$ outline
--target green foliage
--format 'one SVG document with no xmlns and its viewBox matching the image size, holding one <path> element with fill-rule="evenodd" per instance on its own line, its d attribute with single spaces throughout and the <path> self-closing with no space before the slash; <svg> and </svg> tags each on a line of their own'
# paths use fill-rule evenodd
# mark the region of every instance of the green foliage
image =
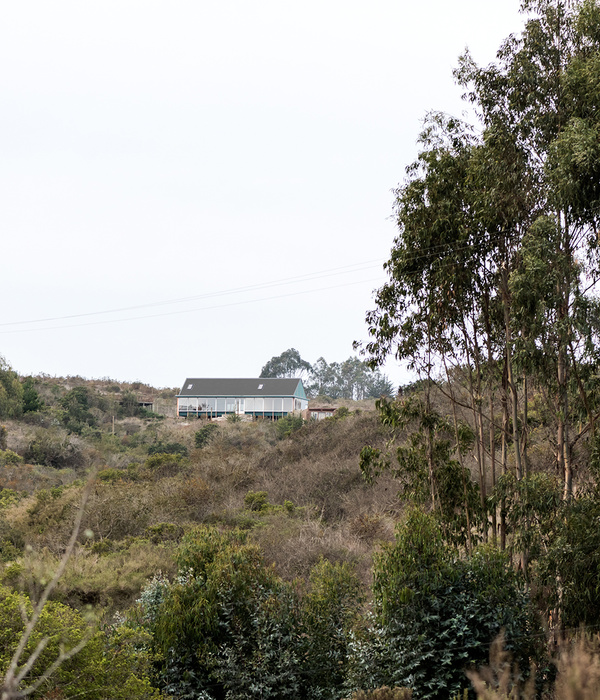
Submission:
<svg viewBox="0 0 600 700">
<path fill-rule="evenodd" d="M 266 491 L 249 491 L 244 498 L 244 504 L 247 509 L 253 511 L 263 511 L 267 509 L 269 505 L 268 500 L 268 495 Z"/>
<path fill-rule="evenodd" d="M 596 625 L 600 615 L 600 528 L 600 494 L 596 491 L 562 503 L 545 527 L 541 528 L 540 538 L 546 548 L 534 565 L 535 582 L 540 591 L 544 607 L 560 609 L 562 621 L 565 626 L 574 628 L 581 624 Z"/>
<path fill-rule="evenodd" d="M 303 418 L 300 415 L 289 414 L 276 421 L 275 426 L 277 436 L 280 440 L 290 436 L 294 432 L 298 430 L 303 426 L 304 422 Z"/>
<path fill-rule="evenodd" d="M 230 698 L 234 700 L 269 698 L 305 698 L 328 700 L 340 697 L 342 683 L 345 676 L 351 627 L 357 615 L 357 603 L 360 599 L 358 582 L 348 566 L 321 561 L 312 572 L 308 589 L 302 597 L 293 586 L 284 582 L 263 562 L 258 549 L 246 542 L 246 536 L 238 531 L 220 532 L 214 528 L 204 527 L 184 535 L 177 556 L 180 573 L 171 584 L 159 575 L 147 585 L 139 601 L 138 619 L 153 635 L 161 682 L 167 692 L 178 697 Z"/>
<path fill-rule="evenodd" d="M 163 454 L 171 454 L 180 455 L 184 457 L 188 457 L 188 450 L 186 446 L 178 442 L 173 442 L 163 443 L 161 439 L 158 442 L 148 447 L 148 455 Z"/>
<path fill-rule="evenodd" d="M 414 688 L 415 696 L 423 699 L 446 698 L 460 692 L 466 686 L 465 669 L 486 662 L 490 644 L 501 630 L 505 630 L 507 647 L 524 674 L 528 671 L 530 660 L 540 658 L 541 651 L 535 644 L 538 628 L 524 585 L 504 554 L 490 547 L 480 548 L 469 558 L 461 560 L 444 544 L 440 528 L 432 517 L 413 510 L 397 531 L 396 544 L 386 547 L 375 563 L 374 588 L 376 617 L 373 625 L 364 638 L 356 640 L 352 677 L 356 687 L 369 688 L 386 684 Z"/>
<path fill-rule="evenodd" d="M 131 391 L 122 392 L 119 402 L 119 413 L 120 417 L 133 417 L 140 416 L 143 410 L 140 406 L 138 396 Z"/>
<path fill-rule="evenodd" d="M 128 474 L 122 470 L 111 468 L 107 468 L 102 470 L 98 471 L 97 478 L 101 481 L 110 483 L 119 481 L 124 479 Z"/>
<path fill-rule="evenodd" d="M 82 386 L 78 386 L 71 390 L 61 398 L 60 403 L 63 410 L 62 417 L 62 421 L 69 431 L 80 434 L 85 426 L 94 427 L 97 425 L 97 419 L 91 410 L 95 404 L 93 392 L 88 387 Z"/>
<path fill-rule="evenodd" d="M 23 387 L 17 374 L 0 354 L 0 418 L 17 418 L 21 416 L 23 411 Z"/>
<path fill-rule="evenodd" d="M 350 411 L 347 407 L 343 406 L 342 406 L 337 409 L 335 413 L 334 418 L 340 420 L 346 418 L 351 415 Z"/>
<path fill-rule="evenodd" d="M 37 412 L 43 410 L 45 405 L 35 388 L 34 382 L 32 377 L 28 377 L 22 382 L 23 388 L 23 413 Z"/>
<path fill-rule="evenodd" d="M 373 483 L 383 472 L 388 472 L 399 482 L 399 496 L 418 505 L 431 504 L 447 541 L 462 545 L 475 538 L 474 526 L 481 523 L 482 516 L 479 489 L 472 479 L 469 470 L 462 466 L 456 456 L 464 452 L 473 440 L 473 433 L 467 424 L 460 424 L 457 431 L 445 417 L 427 406 L 419 396 L 411 395 L 405 399 L 391 402 L 383 398 L 376 402 L 382 424 L 393 431 L 386 452 L 367 445 L 361 450 L 360 467 L 366 482 Z M 395 438 L 398 432 L 402 435 L 401 440 Z"/>
<path fill-rule="evenodd" d="M 181 471 L 188 463 L 187 459 L 180 454 L 169 454 L 158 453 L 150 456 L 146 459 L 143 466 L 143 470 L 150 474 L 154 478 L 162 478 L 175 475 Z"/>
<path fill-rule="evenodd" d="M 327 363 L 322 356 L 311 369 L 307 391 L 310 396 L 327 396 L 333 399 L 343 398 L 352 399 L 378 398 L 382 395 L 392 395 L 394 391 L 391 383 L 387 377 L 379 372 L 370 368 L 368 364 L 353 356 L 342 362 Z"/>
<path fill-rule="evenodd" d="M 210 422 L 204 425 L 194 434 L 195 444 L 195 448 L 202 448 L 209 444 L 214 438 L 218 432 L 219 429 L 217 424 Z"/>
<path fill-rule="evenodd" d="M 159 544 L 159 543 L 179 540 L 183 536 L 184 531 L 182 527 L 173 523 L 158 523 L 158 524 L 147 527 L 145 531 L 145 535 L 149 540 L 155 544 Z"/>
<path fill-rule="evenodd" d="M 81 452 L 77 445 L 70 437 L 55 429 L 38 429 L 24 452 L 24 459 L 30 463 L 59 468 L 76 468 L 82 465 L 83 459 Z"/>
<path fill-rule="evenodd" d="M 275 356 L 264 365 L 259 376 L 262 377 L 298 377 L 307 372 L 311 372 L 312 368 L 310 364 L 302 359 L 298 351 L 294 348 L 290 348 L 282 353 L 280 356 Z"/>
<path fill-rule="evenodd" d="M 0 465 L 4 466 L 11 465 L 18 465 L 24 463 L 24 459 L 19 455 L 11 450 L 4 450 L 0 449 Z"/>
<path fill-rule="evenodd" d="M 322 558 L 312 569 L 309 580 L 309 590 L 302 602 L 302 630 L 306 640 L 306 648 L 304 656 L 312 685 L 322 694 L 316 697 L 337 698 L 344 684 L 348 670 L 348 659 L 351 636 L 351 632 L 358 620 L 362 598 L 359 582 L 348 564 L 336 565 Z"/>
<path fill-rule="evenodd" d="M 33 680 L 57 658 L 62 647 L 68 650 L 89 636 L 89 640 L 80 652 L 60 665 L 56 672 L 30 696 L 35 699 L 83 696 L 97 700 L 107 700 L 160 699 L 160 693 L 150 685 L 149 676 L 150 666 L 148 656 L 142 649 L 148 641 L 148 636 L 125 628 L 93 632 L 77 612 L 59 603 L 49 602 L 45 606 L 38 624 L 25 650 L 26 655 L 31 654 L 41 640 L 47 638 L 46 645 L 32 667 L 25 682 Z M 0 588 L 0 676 L 6 670 L 24 627 L 21 608 L 31 614 L 32 605 L 26 596 Z"/>
<path fill-rule="evenodd" d="M 411 700 L 412 696 L 412 690 L 407 688 L 390 688 L 384 685 L 384 687 L 372 690 L 366 692 L 361 690 L 355 692 L 352 696 L 351 700 Z"/>
</svg>

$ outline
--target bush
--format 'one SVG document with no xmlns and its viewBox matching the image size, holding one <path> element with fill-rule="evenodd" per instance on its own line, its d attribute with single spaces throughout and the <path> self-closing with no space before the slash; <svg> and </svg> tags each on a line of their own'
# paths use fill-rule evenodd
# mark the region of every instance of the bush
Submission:
<svg viewBox="0 0 600 700">
<path fill-rule="evenodd" d="M 360 690 L 353 694 L 351 700 L 411 700 L 412 696 L 412 690 L 408 688 L 390 688 L 384 685 L 384 687 L 368 691 L 367 692 Z"/>
<path fill-rule="evenodd" d="M 25 659 L 31 654 L 42 639 L 47 639 L 47 643 L 34 663 L 28 675 L 29 680 L 39 677 L 53 662 L 58 656 L 62 647 L 68 650 L 85 639 L 86 635 L 90 634 L 89 640 L 77 654 L 62 663 L 55 672 L 30 696 L 35 699 L 73 697 L 81 695 L 94 700 L 104 700 L 109 697 L 114 700 L 157 699 L 161 696 L 151 685 L 149 678 L 150 666 L 147 653 L 142 650 L 148 641 L 147 635 L 124 628 L 109 630 L 107 634 L 99 631 L 91 632 L 79 613 L 66 606 L 56 602 L 47 602 L 38 624 L 25 649 Z M 9 661 L 16 648 L 24 627 L 22 612 L 23 608 L 31 615 L 32 606 L 27 596 L 10 592 L 5 588 L 0 588 L 0 677 L 7 671 Z"/>
<path fill-rule="evenodd" d="M 195 432 L 195 444 L 196 448 L 202 448 L 209 444 L 213 440 L 216 435 L 218 431 L 218 426 L 214 423 L 207 423 L 206 425 L 202 426 L 199 430 Z"/>
<path fill-rule="evenodd" d="M 244 498 L 244 504 L 247 510 L 260 512 L 266 510 L 268 507 L 268 495 L 266 491 L 249 491 Z"/>
<path fill-rule="evenodd" d="M 178 442 L 164 443 L 159 440 L 158 442 L 148 447 L 148 455 L 163 454 L 172 454 L 179 455 L 184 457 L 188 457 L 188 450 L 186 446 Z"/>
<path fill-rule="evenodd" d="M 272 698 L 309 698 L 328 700 L 339 698 L 346 667 L 350 627 L 357 613 L 358 583 L 349 569 L 322 560 L 312 573 L 309 588 L 302 597 L 292 584 L 285 583 L 263 561 L 258 548 L 247 543 L 246 536 L 238 531 L 223 533 L 214 528 L 203 527 L 185 535 L 178 550 L 179 576 L 170 584 L 161 576 L 150 582 L 141 596 L 138 618 L 153 634 L 161 681 L 166 692 L 180 698 L 227 698 L 233 700 Z"/>
<path fill-rule="evenodd" d="M 56 468 L 76 468 L 82 465 L 83 459 L 81 452 L 74 442 L 67 436 L 55 430 L 39 429 L 28 445 L 24 454 L 24 459 L 28 462 Z"/>
<path fill-rule="evenodd" d="M 374 573 L 375 619 L 366 637 L 356 643 L 352 676 L 355 689 L 384 686 L 412 687 L 419 699 L 445 699 L 461 692 L 468 684 L 464 671 L 475 665 L 485 663 L 490 645 L 503 628 L 507 647 L 524 675 L 528 673 L 530 662 L 542 660 L 541 635 L 524 583 L 510 565 L 505 554 L 490 547 L 482 547 L 467 559 L 461 560 L 444 544 L 441 531 L 434 517 L 414 510 L 397 530 L 396 542 L 386 547 L 376 560 Z"/>
<path fill-rule="evenodd" d="M 152 477 L 162 478 L 176 475 L 187 465 L 187 461 L 181 454 L 158 453 L 151 456 L 144 462 L 143 469 L 151 474 Z"/>
<path fill-rule="evenodd" d="M 280 440 L 290 436 L 294 432 L 298 430 L 303 426 L 304 422 L 301 416 L 289 414 L 276 421 L 275 427 L 277 436 Z"/>
</svg>

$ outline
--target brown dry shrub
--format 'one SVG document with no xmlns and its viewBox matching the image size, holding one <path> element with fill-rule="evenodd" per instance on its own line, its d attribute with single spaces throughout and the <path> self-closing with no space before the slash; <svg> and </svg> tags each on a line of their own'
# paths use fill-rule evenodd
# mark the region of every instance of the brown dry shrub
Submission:
<svg viewBox="0 0 600 700">
<path fill-rule="evenodd" d="M 198 522 L 203 521 L 214 508 L 216 503 L 212 491 L 204 479 L 196 474 L 187 474 L 172 478 L 162 480 L 155 488 L 155 496 L 153 520 L 156 520 L 162 512 L 164 518 L 180 522 L 191 521 Z"/>
<path fill-rule="evenodd" d="M 564 646 L 559 658 L 558 669 L 558 676 L 555 688 L 557 700 L 600 700 L 600 638 L 597 634 L 594 639 L 582 638 Z"/>
<path fill-rule="evenodd" d="M 148 541 L 135 541 L 115 552 L 101 555 L 86 547 L 79 547 L 75 551 L 53 594 L 53 598 L 78 608 L 88 605 L 122 609 L 132 604 L 139 595 L 144 583 L 159 571 L 171 576 L 177 571 L 174 559 L 175 543 L 154 544 Z M 22 560 L 18 576 L 10 581 L 12 585 L 27 592 L 36 599 L 58 565 L 60 555 L 43 550 L 27 553 Z M 5 565 L 7 572 L 10 576 L 10 567 Z"/>
<path fill-rule="evenodd" d="M 306 578 L 316 563 L 323 558 L 332 562 L 351 563 L 355 566 L 359 578 L 364 582 L 368 582 L 371 563 L 370 551 L 362 542 L 340 528 L 310 517 L 295 517 L 286 513 L 276 513 L 260 516 L 260 526 L 251 530 L 250 539 L 260 546 L 266 563 L 273 564 L 281 577 L 289 581 L 299 578 Z"/>
<path fill-rule="evenodd" d="M 583 635 L 576 639 L 562 642 L 557 664 L 557 679 L 551 696 L 556 700 L 600 700 L 600 636 L 591 637 Z M 480 700 L 535 700 L 536 696 L 534 672 L 524 685 L 520 680 L 519 670 L 513 666 L 510 654 L 505 650 L 503 638 L 501 634 L 493 643 L 490 652 L 490 665 L 476 671 L 466 672 Z"/>
</svg>

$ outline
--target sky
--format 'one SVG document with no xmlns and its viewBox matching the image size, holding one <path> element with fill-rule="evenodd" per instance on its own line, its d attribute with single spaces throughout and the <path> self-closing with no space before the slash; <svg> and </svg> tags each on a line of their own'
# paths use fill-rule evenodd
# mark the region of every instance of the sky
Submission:
<svg viewBox="0 0 600 700">
<path fill-rule="evenodd" d="M 0 297 L 0 353 L 20 375 L 41 374 L 144 382 L 157 387 L 181 387 L 186 377 L 254 377 L 269 359 L 294 346 L 305 360 L 341 361 L 353 354 L 352 342 L 367 339 L 366 311 L 374 307 L 374 291 L 386 281 L 383 266 L 394 240 L 393 189 L 404 181 L 405 169 L 418 155 L 417 140 L 424 116 L 433 109 L 461 116 L 467 108 L 451 74 L 466 46 L 480 65 L 493 61 L 501 41 L 524 25 L 518 1 L 440 0 L 417 3 L 400 0 L 304 0 L 210 0 L 25 0 L 3 3 L 0 18 Z M 410 379 L 405 369 L 390 359 L 383 369 L 396 385 Z"/>
</svg>

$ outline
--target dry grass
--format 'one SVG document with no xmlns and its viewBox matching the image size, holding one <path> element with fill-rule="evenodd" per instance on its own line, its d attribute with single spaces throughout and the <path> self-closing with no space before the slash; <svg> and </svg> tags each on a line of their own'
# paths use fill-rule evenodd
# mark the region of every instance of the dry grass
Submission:
<svg viewBox="0 0 600 700">
<path fill-rule="evenodd" d="M 578 638 L 562 642 L 557 661 L 557 679 L 551 696 L 552 700 L 600 700 L 600 635 L 593 638 L 581 634 Z M 524 684 L 519 681 L 519 672 L 513 669 L 510 656 L 503 648 L 503 640 L 500 636 L 493 643 L 490 654 L 490 665 L 476 672 L 469 672 L 468 675 L 477 694 L 478 700 L 533 700 L 537 697 L 535 685 L 535 674 Z"/>
<path fill-rule="evenodd" d="M 159 570 L 170 576 L 175 573 L 173 552 L 175 545 L 171 543 L 156 544 L 146 541 L 137 541 L 119 551 L 101 555 L 86 547 L 79 547 L 70 560 L 66 570 L 53 594 L 53 598 L 78 608 L 88 605 L 114 610 L 124 609 L 132 604 L 138 596 L 144 584 Z M 2 567 L 2 580 L 36 598 L 52 575 L 58 564 L 60 555 L 43 550 L 27 552 L 18 564 L 7 564 Z"/>
</svg>

